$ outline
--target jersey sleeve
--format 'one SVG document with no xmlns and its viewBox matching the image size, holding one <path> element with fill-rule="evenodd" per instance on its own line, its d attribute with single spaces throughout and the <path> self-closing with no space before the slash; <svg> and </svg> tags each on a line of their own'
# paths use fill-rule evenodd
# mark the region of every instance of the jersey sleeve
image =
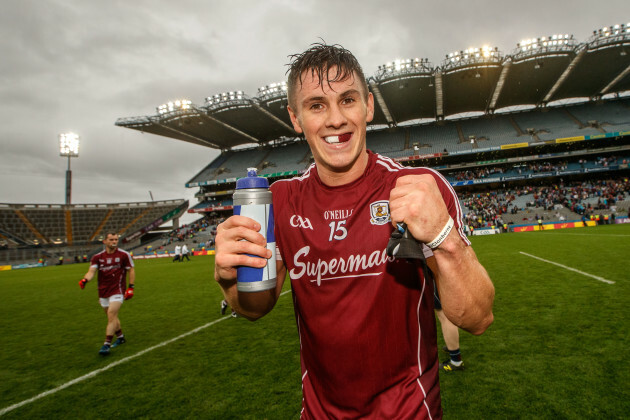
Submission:
<svg viewBox="0 0 630 420">
<path fill-rule="evenodd" d="M 125 261 L 124 266 L 126 270 L 128 270 L 132 268 L 134 268 L 134 264 L 133 259 L 129 253 L 125 252 Z"/>
<path fill-rule="evenodd" d="M 270 187 L 272 194 L 272 199 L 274 215 L 274 223 L 278 223 L 281 218 L 279 216 L 279 212 L 283 210 L 282 204 L 287 202 L 289 194 L 287 192 L 287 186 L 286 182 L 276 181 Z M 282 252 L 281 253 L 282 245 L 282 239 L 281 235 L 278 235 L 279 230 L 276 225 L 274 228 L 276 244 L 276 260 L 283 261 Z"/>
<path fill-rule="evenodd" d="M 94 254 L 96 255 L 92 256 L 90 263 L 90 267 L 92 268 L 93 267 L 98 268 L 99 264 L 98 254 Z"/>
</svg>

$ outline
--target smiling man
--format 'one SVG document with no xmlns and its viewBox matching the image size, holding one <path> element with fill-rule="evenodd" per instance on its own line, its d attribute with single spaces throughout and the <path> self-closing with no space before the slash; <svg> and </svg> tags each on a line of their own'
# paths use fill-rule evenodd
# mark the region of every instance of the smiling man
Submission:
<svg viewBox="0 0 630 420">
<path fill-rule="evenodd" d="M 475 334 L 481 334 L 492 322 L 493 285 L 462 231 L 462 213 L 454 190 L 439 173 L 427 168 L 408 168 L 366 149 L 366 126 L 374 116 L 374 99 L 368 89 L 362 69 L 353 54 L 338 45 L 314 44 L 309 50 L 292 57 L 288 81 L 289 113 L 296 132 L 305 135 L 315 161 L 302 176 L 272 184 L 277 252 L 277 286 L 275 290 L 255 293 L 240 293 L 236 287 L 236 266 L 262 267 L 267 261 L 253 256 L 270 258 L 259 224 L 244 216 L 233 216 L 217 227 L 215 277 L 229 303 L 237 312 L 250 319 L 257 319 L 272 309 L 280 293 L 287 271 L 290 278 L 300 341 L 303 399 L 302 418 L 441 418 L 435 319 L 433 309 L 433 281 L 425 278 L 421 267 L 413 263 L 388 257 L 385 250 L 396 223 L 405 223 L 415 239 L 425 244 L 423 248 L 439 289 L 444 313 L 456 325 Z"/>
</svg>

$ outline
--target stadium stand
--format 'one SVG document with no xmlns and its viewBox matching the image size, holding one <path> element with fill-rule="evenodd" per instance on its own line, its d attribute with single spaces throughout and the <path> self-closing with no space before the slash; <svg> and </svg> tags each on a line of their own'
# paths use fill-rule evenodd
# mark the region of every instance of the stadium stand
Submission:
<svg viewBox="0 0 630 420">
<path fill-rule="evenodd" d="M 306 166 L 311 163 L 311 154 L 308 145 L 305 141 L 297 141 L 289 144 L 285 143 L 279 146 L 271 148 L 258 167 L 258 173 L 262 175 L 266 175 L 274 173 L 295 171 L 298 168 Z M 244 174 L 238 174 L 239 178 Z"/>
<path fill-rule="evenodd" d="M 433 167 L 444 174 L 460 194 L 489 193 L 525 187 L 551 187 L 570 182 L 613 180 L 630 175 L 628 160 L 630 153 L 630 82 L 627 76 L 630 60 L 626 50 L 630 37 L 630 29 L 625 24 L 594 31 L 593 36 L 582 42 L 567 34 L 528 40 L 506 54 L 497 49 L 460 51 L 448 55 L 441 64 L 434 66 L 425 59 L 398 60 L 380 67 L 373 76 L 366 75 L 369 88 L 375 98 L 375 114 L 367 134 L 367 148 L 397 160 L 404 165 Z M 198 188 L 199 203 L 188 211 L 210 218 L 226 216 L 232 212 L 231 197 L 236 179 L 244 175 L 247 167 L 255 167 L 272 181 L 301 174 L 313 160 L 304 139 L 293 131 L 286 109 L 286 84 L 271 84 L 259 90 L 258 97 L 249 97 L 238 91 L 213 96 L 205 105 L 171 110 L 155 115 L 119 119 L 115 125 L 220 149 L 220 155 L 186 183 L 187 188 Z M 575 217 L 579 212 L 557 208 L 558 217 Z M 528 218 L 536 215 L 534 206 L 520 205 Z M 591 203 L 585 201 L 586 208 L 597 211 Z"/>
<path fill-rule="evenodd" d="M 367 133 L 367 144 L 369 149 L 378 153 L 390 156 L 394 156 L 399 152 L 403 152 L 404 150 L 409 148 L 407 139 L 408 134 L 408 130 L 387 129 L 389 130 L 377 131 L 371 131 Z"/>
<path fill-rule="evenodd" d="M 188 208 L 188 200 L 168 200 L 166 201 L 131 203 L 62 205 L 50 204 L 0 204 L 0 263 L 8 263 L 27 260 L 36 261 L 42 256 L 63 255 L 69 259 L 91 253 L 102 248 L 101 242 L 105 233 L 111 230 L 120 234 L 122 244 L 130 248 L 141 242 L 141 236 L 151 230 L 158 230 L 160 226 L 170 221 L 177 225 L 180 217 Z"/>
</svg>

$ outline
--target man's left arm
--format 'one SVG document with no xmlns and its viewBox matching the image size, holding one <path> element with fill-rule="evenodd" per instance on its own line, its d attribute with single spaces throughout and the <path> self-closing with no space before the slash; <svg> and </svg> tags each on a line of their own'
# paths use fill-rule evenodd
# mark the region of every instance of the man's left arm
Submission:
<svg viewBox="0 0 630 420">
<path fill-rule="evenodd" d="M 124 299 L 127 300 L 133 298 L 134 294 L 135 278 L 135 269 L 132 265 L 127 271 L 128 277 L 128 286 L 126 290 L 124 295 Z"/>
<path fill-rule="evenodd" d="M 130 287 L 133 286 L 134 286 L 135 282 L 135 269 L 136 268 L 132 267 L 127 270 L 128 278 L 128 283 Z"/>
<path fill-rule="evenodd" d="M 462 241 L 457 232 L 451 231 L 445 241 L 433 250 L 436 266 L 434 273 L 444 313 L 451 322 L 463 329 L 473 334 L 481 334 L 488 328 L 493 321 L 492 309 L 494 297 L 494 287 L 487 272 L 478 260 L 472 247 L 467 245 Z"/>
<path fill-rule="evenodd" d="M 436 266 L 434 272 L 444 312 L 451 322 L 461 328 L 474 334 L 482 334 L 493 321 L 492 306 L 494 298 L 494 287 L 484 267 L 480 264 L 471 246 L 461 236 L 458 227 L 462 221 L 458 220 L 454 228 L 451 219 L 459 218 L 457 212 L 453 210 L 457 203 L 455 194 L 445 183 L 442 188 L 450 190 L 447 196 L 451 210 L 450 212 L 437 182 L 446 183 L 441 177 L 428 174 L 404 176 L 400 177 L 390 195 L 390 212 L 393 224 L 404 222 L 412 235 L 418 241 L 429 245 L 433 250 Z"/>
</svg>

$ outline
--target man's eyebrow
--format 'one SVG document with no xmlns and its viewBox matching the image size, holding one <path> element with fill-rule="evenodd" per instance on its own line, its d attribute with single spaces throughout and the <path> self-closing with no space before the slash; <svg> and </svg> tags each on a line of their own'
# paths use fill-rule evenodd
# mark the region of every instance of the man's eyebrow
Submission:
<svg viewBox="0 0 630 420">
<path fill-rule="evenodd" d="M 314 102 L 318 102 L 325 101 L 325 96 L 311 96 L 313 97 L 308 97 L 303 100 L 302 103 L 305 104 Z"/>
<path fill-rule="evenodd" d="M 314 102 L 319 102 L 326 101 L 327 97 L 325 95 L 321 95 L 319 96 L 314 96 L 306 98 L 301 103 L 306 104 Z M 349 89 L 349 90 L 342 92 L 339 96 L 342 98 L 346 98 L 352 96 L 358 95 L 362 94 L 356 89 Z"/>
<path fill-rule="evenodd" d="M 346 97 L 355 95 L 359 95 L 362 93 L 355 89 L 350 89 L 340 94 L 340 96 L 345 98 Z"/>
</svg>

